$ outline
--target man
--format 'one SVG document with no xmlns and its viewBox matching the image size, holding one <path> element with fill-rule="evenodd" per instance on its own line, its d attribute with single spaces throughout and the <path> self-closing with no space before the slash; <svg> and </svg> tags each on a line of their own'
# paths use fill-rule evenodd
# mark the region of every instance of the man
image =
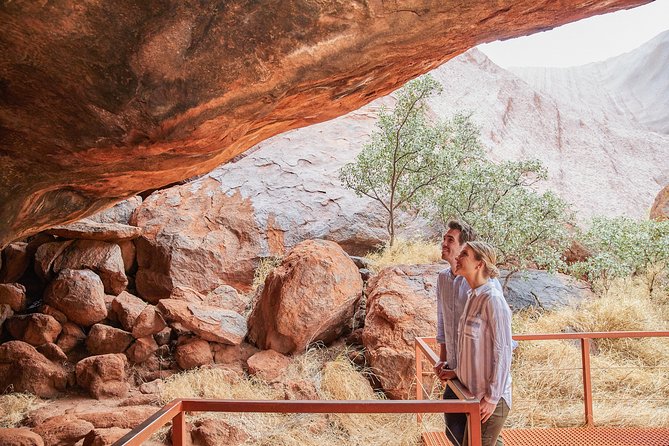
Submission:
<svg viewBox="0 0 669 446">
<path fill-rule="evenodd" d="M 459 255 L 465 243 L 476 239 L 476 234 L 470 226 L 460 221 L 450 220 L 447 224 L 447 231 L 443 237 L 441 258 L 449 263 L 449 267 L 439 273 L 436 290 L 437 294 L 437 334 L 436 339 L 439 346 L 439 360 L 434 367 L 435 374 L 440 378 L 445 378 L 448 370 L 454 369 L 457 364 L 457 330 L 459 319 L 463 312 L 469 289 L 466 281 L 456 275 L 456 259 Z M 462 444 L 467 418 L 465 414 L 447 414 L 445 416 L 447 438 L 456 446 Z M 447 386 L 443 395 L 443 399 L 457 399 L 455 393 Z"/>
<path fill-rule="evenodd" d="M 449 263 L 449 267 L 439 273 L 437 285 L 437 342 L 440 346 L 439 361 L 434 367 L 435 374 L 442 379 L 448 379 L 457 365 L 458 324 L 466 303 L 470 288 L 466 280 L 457 274 L 456 261 L 465 243 L 476 240 L 477 236 L 473 228 L 464 222 L 456 220 L 450 220 L 447 224 L 447 230 L 442 241 L 442 259 Z M 462 444 L 465 432 L 467 419 L 465 414 L 445 414 L 447 438 L 456 446 Z M 443 399 L 457 399 L 455 393 L 447 386 L 444 392 Z M 492 279 L 492 284 L 501 291 L 501 285 L 497 279 Z"/>
</svg>

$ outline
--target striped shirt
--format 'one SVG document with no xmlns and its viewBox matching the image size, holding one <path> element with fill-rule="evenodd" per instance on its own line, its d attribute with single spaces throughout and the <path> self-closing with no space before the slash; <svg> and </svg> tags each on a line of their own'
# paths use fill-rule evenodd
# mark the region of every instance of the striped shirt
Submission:
<svg viewBox="0 0 669 446">
<path fill-rule="evenodd" d="M 445 344 L 446 352 L 446 360 L 450 369 L 456 369 L 457 363 L 458 324 L 468 298 L 468 294 L 471 289 L 466 280 L 461 276 L 455 276 L 450 267 L 441 271 L 438 276 L 437 285 L 437 332 L 436 341 L 440 344 Z M 499 282 L 496 278 L 490 280 L 493 286 L 497 288 L 501 294 L 502 289 Z"/>
<path fill-rule="evenodd" d="M 477 397 L 496 405 L 502 397 L 511 409 L 511 377 L 510 370 L 512 354 L 511 311 L 502 293 L 493 286 L 489 282 L 471 291 L 459 322 L 458 335 L 458 363 L 456 371 L 459 380 Z"/>
</svg>

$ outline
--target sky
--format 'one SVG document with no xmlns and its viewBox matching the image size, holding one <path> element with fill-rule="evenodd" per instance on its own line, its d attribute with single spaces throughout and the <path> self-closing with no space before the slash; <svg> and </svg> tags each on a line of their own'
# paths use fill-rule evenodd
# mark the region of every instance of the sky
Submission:
<svg viewBox="0 0 669 446">
<path fill-rule="evenodd" d="M 574 66 L 599 61 L 631 51 L 669 28 L 669 0 L 657 0 L 649 4 L 635 8 L 592 17 L 567 24 L 549 31 L 504 41 L 498 41 L 477 46 L 494 62 L 505 68 L 516 66 L 550 66 L 559 67 Z"/>
</svg>

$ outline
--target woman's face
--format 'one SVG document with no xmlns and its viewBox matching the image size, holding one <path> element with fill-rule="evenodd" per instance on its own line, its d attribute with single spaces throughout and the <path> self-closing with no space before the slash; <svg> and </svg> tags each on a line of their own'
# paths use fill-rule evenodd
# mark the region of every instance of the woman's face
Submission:
<svg viewBox="0 0 669 446">
<path fill-rule="evenodd" d="M 475 259 L 474 253 L 469 246 L 465 246 L 460 253 L 456 260 L 457 268 L 457 273 L 465 277 L 474 277 L 478 265 L 481 264 L 481 261 Z"/>
</svg>

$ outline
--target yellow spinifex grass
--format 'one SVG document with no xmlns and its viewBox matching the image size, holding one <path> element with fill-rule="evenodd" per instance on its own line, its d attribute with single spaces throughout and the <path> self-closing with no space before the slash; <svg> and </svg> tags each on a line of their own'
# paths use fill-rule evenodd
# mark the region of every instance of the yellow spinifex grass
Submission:
<svg viewBox="0 0 669 446">
<path fill-rule="evenodd" d="M 28 412 L 29 412 L 42 406 L 46 403 L 39 398 L 31 394 L 23 393 L 9 393 L 11 394 L 0 395 L 0 428 L 9 428 L 18 427 Z"/>
<path fill-rule="evenodd" d="M 316 446 L 323 445 L 375 445 L 404 446 L 420 444 L 420 429 L 413 414 L 331 414 L 236 414 L 208 413 L 188 416 L 189 423 L 204 418 L 215 418 L 242 429 L 250 435 L 245 444 L 254 445 Z M 284 377 L 283 381 L 304 380 L 312 382 L 320 399 L 327 400 L 382 400 L 383 396 L 374 392 L 364 373 L 356 369 L 347 357 L 346 348 L 340 347 L 313 349 L 294 358 Z M 222 369 L 208 369 L 204 368 L 180 373 L 167 379 L 162 390 L 162 403 L 179 397 L 259 400 L 257 399 L 284 399 L 285 395 L 280 385 L 266 383 L 254 378 L 240 378 Z M 157 438 L 165 437 L 165 430 Z"/>
<path fill-rule="evenodd" d="M 593 394 L 593 407 L 595 424 L 613 426 L 669 427 L 669 338 L 655 338 L 635 339 L 623 338 L 594 340 L 591 346 L 591 363 Z M 584 414 L 580 352 L 580 341 L 544 341 L 522 342 L 514 354 L 514 362 L 512 367 L 514 408 L 506 425 L 514 427 L 576 426 L 583 423 Z M 574 307 L 543 313 L 525 311 L 514 316 L 514 333 L 637 331 L 669 331 L 667 290 L 656 289 L 652 296 L 642 278 L 615 280 L 608 292 Z"/>
<path fill-rule="evenodd" d="M 421 240 L 411 240 L 397 239 L 393 247 L 387 246 L 376 252 L 369 253 L 366 257 L 370 262 L 370 267 L 375 273 L 386 267 L 403 264 L 411 265 L 416 264 L 424 264 L 437 263 L 441 258 L 441 248 L 438 243 Z"/>
</svg>

